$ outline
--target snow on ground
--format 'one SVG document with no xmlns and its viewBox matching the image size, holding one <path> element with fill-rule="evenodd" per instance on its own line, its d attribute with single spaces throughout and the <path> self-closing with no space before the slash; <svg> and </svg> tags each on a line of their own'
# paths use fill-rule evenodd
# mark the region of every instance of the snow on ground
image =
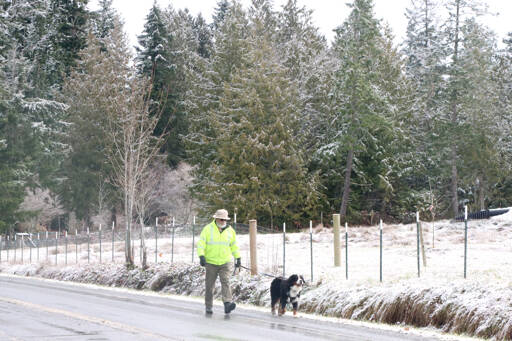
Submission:
<svg viewBox="0 0 512 341">
<path fill-rule="evenodd" d="M 348 281 L 346 275 L 344 228 L 341 235 L 341 266 L 334 268 L 333 234 L 331 229 L 316 228 L 313 233 L 313 279 L 311 283 L 310 231 L 286 234 L 286 274 L 301 273 L 309 283 L 301 301 L 301 310 L 329 316 L 390 323 L 439 328 L 446 331 L 499 339 L 512 339 L 512 210 L 506 214 L 486 220 L 468 221 L 468 236 L 467 279 L 464 279 L 464 224 L 446 221 L 422 222 L 427 267 L 421 258 L 420 278 L 417 271 L 416 224 L 383 225 L 383 283 L 379 282 L 379 227 L 348 227 Z M 59 267 L 55 267 L 55 247 L 49 249 L 49 261 L 46 263 L 46 250 L 40 249 L 41 264 L 29 266 L 6 264 L 6 250 L 2 251 L 0 271 L 91 283 L 99 282 L 107 285 L 145 288 L 167 292 L 198 296 L 203 295 L 202 269 L 197 266 L 197 256 L 193 250 L 191 237 L 175 238 L 173 247 L 172 238 L 158 238 L 158 265 L 154 266 L 155 240 L 147 240 L 148 260 L 152 265 L 147 275 L 137 269 L 131 274 L 123 272 L 124 242 L 117 242 L 114 248 L 117 265 L 87 265 L 86 244 L 79 247 L 78 260 L 81 265 L 64 267 L 65 255 L 58 254 Z M 283 258 L 283 234 L 257 234 L 258 269 L 263 275 L 251 278 L 246 270 L 234 277 L 233 286 L 238 301 L 259 305 L 269 305 L 268 288 L 271 279 L 267 274 L 281 275 Z M 249 267 L 249 235 L 238 235 L 244 267 Z M 102 245 L 102 262 L 111 262 L 111 247 L 108 241 Z M 91 247 L 90 263 L 99 263 L 99 245 L 95 244 Z M 76 263 L 74 246 L 68 245 L 68 266 Z M 139 264 L 139 241 L 134 241 L 135 263 Z M 179 284 L 163 275 L 156 276 L 155 273 L 167 273 L 180 279 Z M 24 262 L 28 260 L 28 249 L 24 249 Z M 20 249 L 16 258 L 20 264 Z"/>
</svg>

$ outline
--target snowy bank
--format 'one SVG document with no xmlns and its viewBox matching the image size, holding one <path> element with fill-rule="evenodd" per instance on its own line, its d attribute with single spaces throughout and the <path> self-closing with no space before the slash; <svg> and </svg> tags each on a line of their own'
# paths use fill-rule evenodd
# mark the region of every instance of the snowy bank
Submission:
<svg viewBox="0 0 512 341">
<path fill-rule="evenodd" d="M 483 283 L 458 281 L 420 284 L 413 280 L 404 280 L 397 283 L 346 286 L 343 282 L 320 281 L 306 288 L 301 298 L 300 311 L 335 317 L 392 324 L 403 324 L 421 327 L 434 327 L 446 332 L 503 340 L 512 340 L 512 289 L 508 286 L 490 285 Z M 138 268 L 130 270 L 120 264 L 97 264 L 62 267 L 53 267 L 46 265 L 33 265 L 0 266 L 0 272 L 24 276 L 35 276 L 51 279 L 155 291 L 183 295 L 202 296 L 204 292 L 204 269 L 200 266 L 181 263 L 170 264 L 162 263 L 150 266 L 145 272 Z M 271 278 L 257 276 L 251 277 L 246 271 L 232 277 L 233 296 L 237 302 L 269 307 L 270 298 L 268 289 Z M 215 297 L 220 300 L 220 285 L 217 280 Z"/>
</svg>

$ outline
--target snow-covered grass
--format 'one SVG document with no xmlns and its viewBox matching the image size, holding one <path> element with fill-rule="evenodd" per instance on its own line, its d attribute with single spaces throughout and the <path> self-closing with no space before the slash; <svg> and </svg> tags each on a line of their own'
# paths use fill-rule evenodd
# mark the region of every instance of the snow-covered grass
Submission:
<svg viewBox="0 0 512 341">
<path fill-rule="evenodd" d="M 286 274 L 301 273 L 309 282 L 301 301 L 301 310 L 329 316 L 426 327 L 435 327 L 445 331 L 498 339 L 512 339 L 512 256 L 512 209 L 508 214 L 485 220 L 468 222 L 468 237 L 467 279 L 463 279 L 464 269 L 464 224 L 445 221 L 435 221 L 435 246 L 432 245 L 432 223 L 423 223 L 427 267 L 421 259 L 421 276 L 417 272 L 416 225 L 383 225 L 383 283 L 379 282 L 379 227 L 349 227 L 349 279 L 345 280 L 345 240 L 342 232 L 341 267 L 334 267 L 333 235 L 330 229 L 316 228 L 313 234 L 314 281 L 310 281 L 310 232 L 286 233 Z M 154 240 L 148 240 L 150 268 L 146 271 L 126 269 L 122 264 L 124 259 L 124 243 L 118 242 L 115 246 L 117 264 L 87 264 L 87 252 L 82 244 L 79 256 L 79 266 L 64 266 L 64 255 L 58 254 L 60 267 L 51 266 L 55 256 L 49 258 L 50 262 L 30 265 L 7 265 L 4 250 L 0 271 L 9 273 L 136 288 L 198 296 L 203 294 L 203 269 L 198 266 L 195 252 L 192 266 L 192 238 L 176 238 L 174 242 L 174 264 L 170 264 L 172 245 L 171 238 L 158 238 L 158 265 L 154 264 Z M 269 306 L 268 288 L 271 278 L 264 275 L 252 277 L 244 270 L 233 278 L 234 295 L 239 302 Z M 258 268 L 264 274 L 282 274 L 282 235 L 258 234 Z M 244 265 L 249 267 L 248 235 L 238 235 Z M 103 262 L 111 262 L 110 242 L 103 245 Z M 90 262 L 98 262 L 99 245 L 94 244 Z M 68 264 L 75 263 L 75 249 L 69 249 Z M 135 259 L 138 264 L 138 241 L 135 241 Z"/>
</svg>

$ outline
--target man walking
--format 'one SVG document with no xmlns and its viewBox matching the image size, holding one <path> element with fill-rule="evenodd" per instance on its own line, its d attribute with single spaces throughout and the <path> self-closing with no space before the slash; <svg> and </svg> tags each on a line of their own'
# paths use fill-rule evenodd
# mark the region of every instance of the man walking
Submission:
<svg viewBox="0 0 512 341">
<path fill-rule="evenodd" d="M 213 292 L 218 275 L 221 283 L 221 292 L 224 305 L 224 312 L 228 314 L 235 309 L 236 305 L 232 300 L 232 295 L 230 285 L 230 278 L 232 266 L 232 256 L 236 259 L 235 267 L 241 267 L 241 262 L 239 250 L 236 240 L 236 234 L 233 228 L 226 223 L 230 219 L 228 215 L 228 211 L 224 209 L 218 209 L 213 216 L 214 220 L 203 228 L 197 246 L 197 253 L 200 259 L 200 265 L 205 267 L 206 271 L 205 282 L 205 298 L 206 314 L 212 314 L 213 296 Z"/>
</svg>

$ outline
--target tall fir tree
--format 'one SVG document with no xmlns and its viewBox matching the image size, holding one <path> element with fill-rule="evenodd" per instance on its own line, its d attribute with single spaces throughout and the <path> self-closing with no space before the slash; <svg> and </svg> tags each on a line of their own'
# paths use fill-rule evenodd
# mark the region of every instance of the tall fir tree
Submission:
<svg viewBox="0 0 512 341">
<path fill-rule="evenodd" d="M 90 218 L 98 213 L 99 202 L 108 198 L 110 202 L 115 203 L 116 191 L 110 184 L 109 180 L 112 171 L 106 155 L 112 144 L 105 131 L 108 124 L 107 118 L 115 109 L 117 104 L 113 100 L 122 101 L 121 95 L 127 85 L 131 55 L 125 42 L 120 21 L 116 19 L 115 24 L 109 35 L 103 38 L 98 38 L 92 34 L 88 36 L 87 46 L 80 54 L 80 63 L 65 81 L 62 93 L 63 98 L 69 104 L 68 117 L 69 124 L 66 142 L 71 148 L 61 169 L 62 181 L 59 192 L 61 200 L 67 210 L 75 212 L 78 218 L 90 223 Z"/>
<path fill-rule="evenodd" d="M 200 57 L 205 58 L 210 58 L 212 51 L 213 47 L 212 34 L 211 29 L 204 19 L 201 14 L 197 14 L 199 15 L 193 20 L 193 29 L 196 36 L 196 40 L 198 44 L 197 53 Z"/>
<path fill-rule="evenodd" d="M 1 152 L 3 177 L 0 185 L 5 189 L 0 200 L 5 209 L 2 226 L 6 227 L 6 222 L 12 222 L 25 212 L 19 212 L 19 206 L 25 195 L 25 188 L 49 187 L 57 181 L 53 172 L 65 147 L 61 142 L 66 106 L 61 103 L 36 96 L 34 89 L 33 72 L 34 39 L 41 28 L 40 21 L 44 16 L 46 7 L 43 1 L 2 2 L 3 16 L 0 22 L 1 30 L 2 48 L 0 57 L 3 61 L 0 73 L 1 90 L 0 95 L 0 139 L 2 143 Z"/>
<path fill-rule="evenodd" d="M 92 26 L 92 30 L 95 35 L 99 38 L 104 38 L 109 35 L 114 28 L 116 21 L 119 21 L 119 17 L 117 16 L 116 11 L 112 6 L 113 0 L 99 0 L 99 9 L 91 13 L 90 25 Z"/>
<path fill-rule="evenodd" d="M 373 0 L 355 0 L 351 6 L 352 10 L 348 18 L 342 26 L 338 28 L 334 46 L 341 63 L 340 68 L 336 71 L 337 79 L 335 100 L 338 104 L 335 127 L 341 139 L 335 142 L 342 144 L 346 153 L 345 171 L 341 203 L 339 211 L 343 221 L 345 220 L 349 201 L 352 173 L 354 165 L 354 156 L 360 151 L 365 149 L 365 138 L 371 137 L 371 125 L 381 123 L 379 117 L 379 110 L 384 102 L 374 86 L 377 74 L 372 72 L 375 67 L 379 52 L 377 48 L 377 43 L 380 36 L 379 23 L 373 16 Z"/>
<path fill-rule="evenodd" d="M 399 54 L 392 46 L 392 39 L 386 30 L 382 30 L 379 22 L 373 15 L 373 0 L 355 0 L 350 6 L 352 10 L 347 20 L 337 30 L 337 34 L 333 48 L 339 65 L 336 70 L 333 99 L 335 111 L 331 115 L 331 140 L 327 140 L 321 149 L 327 158 L 337 158 L 346 166 L 336 172 L 343 179 L 338 201 L 340 214 L 344 221 L 349 213 L 354 217 L 360 210 L 380 209 L 384 215 L 393 194 L 393 183 L 400 173 L 400 165 L 392 159 L 399 150 L 400 142 L 393 141 L 403 141 L 404 135 L 403 130 L 398 127 L 402 120 L 398 112 L 403 111 L 405 116 L 411 110 L 407 110 L 407 86 L 401 72 L 402 68 Z M 384 205 L 367 205 L 378 198 Z M 359 186 L 352 186 L 355 181 Z"/>
<path fill-rule="evenodd" d="M 193 75 L 193 84 L 188 92 L 185 104 L 190 115 L 189 119 L 190 127 L 187 137 L 188 159 L 195 166 L 194 173 L 195 178 L 191 189 L 192 193 L 198 197 L 202 195 L 204 184 L 209 181 L 207 174 L 209 166 L 217 157 L 215 141 L 220 133 L 215 129 L 214 120 L 209 113 L 217 111 L 220 104 L 220 98 L 223 93 L 225 85 L 230 82 L 233 74 L 238 69 L 245 68 L 248 64 L 248 53 L 250 49 L 248 40 L 249 22 L 246 12 L 239 2 L 233 2 L 227 9 L 222 21 L 219 21 L 219 27 L 213 31 L 214 48 L 212 56 L 207 60 L 198 60 L 195 66 L 196 71 Z"/>
<path fill-rule="evenodd" d="M 54 60 L 54 64 L 48 66 L 47 72 L 50 78 L 48 82 L 49 86 L 60 86 L 65 76 L 69 75 L 72 68 L 76 66 L 79 52 L 86 46 L 87 28 L 87 23 L 89 16 L 87 8 L 88 0 L 50 0 L 50 25 L 55 29 L 49 39 L 52 48 L 49 52 L 50 56 Z"/>
<path fill-rule="evenodd" d="M 446 85 L 443 75 L 445 68 L 443 60 L 446 55 L 441 28 L 440 2 L 433 0 L 411 0 L 410 6 L 406 11 L 408 25 L 402 51 L 406 57 L 406 74 L 414 89 L 414 95 L 411 100 L 414 107 L 411 121 L 407 122 L 411 134 L 415 152 L 414 172 L 409 179 L 410 187 L 424 194 L 419 195 L 430 197 L 431 203 L 434 198 L 445 197 L 445 183 L 447 168 L 439 166 L 445 164 L 445 156 L 440 152 L 439 133 L 439 124 L 444 105 L 443 89 Z M 447 202 L 441 201 L 432 208 L 435 212 L 439 213 L 446 210 Z"/>
<path fill-rule="evenodd" d="M 179 71 L 174 48 L 175 40 L 171 26 L 171 19 L 175 12 L 171 7 L 164 14 L 155 2 L 147 15 L 143 33 L 138 38 L 141 48 L 137 48 L 137 65 L 140 75 L 151 78 L 153 86 L 151 96 L 153 102 L 151 113 L 162 112 L 161 118 L 155 129 L 155 136 L 168 134 L 162 152 L 167 153 L 168 164 L 173 167 L 177 166 L 179 162 L 185 158 L 186 154 L 183 138 L 188 128 L 187 118 L 182 104 L 183 96 L 178 82 L 185 76 Z"/>
<path fill-rule="evenodd" d="M 318 32 L 318 28 L 313 25 L 312 12 L 305 7 L 299 7 L 296 0 L 289 0 L 278 14 L 277 29 L 275 36 L 275 49 L 281 56 L 283 66 L 287 68 L 291 80 L 298 89 L 298 98 L 300 102 L 298 112 L 301 117 L 301 127 L 297 137 L 303 137 L 303 145 L 309 156 L 313 154 L 319 143 L 324 130 L 322 123 L 325 122 L 326 100 L 323 96 L 324 92 L 324 85 L 320 82 L 325 81 L 326 73 L 330 73 L 329 67 L 326 67 L 327 44 L 324 37 Z"/>
<path fill-rule="evenodd" d="M 459 187 L 464 189 L 463 196 L 464 201 L 472 206 L 475 210 L 488 208 L 490 190 L 499 180 L 502 175 L 503 150 L 502 146 L 505 138 L 503 128 L 506 124 L 499 110 L 499 86 L 493 74 L 496 52 L 496 40 L 493 33 L 483 27 L 473 19 L 467 19 L 463 25 L 464 47 L 460 54 L 460 66 L 464 71 L 462 80 L 465 90 L 460 92 L 461 100 L 460 110 L 461 118 L 459 125 L 464 132 L 464 136 L 459 146 L 461 163 Z"/>
<path fill-rule="evenodd" d="M 449 149 L 449 152 L 446 158 L 449 162 L 450 172 L 450 192 L 452 217 L 457 215 L 462 204 L 459 199 L 459 169 L 461 160 L 460 155 L 459 142 L 463 134 L 461 122 L 463 121 L 464 112 L 461 111 L 462 101 L 467 90 L 464 80 L 466 72 L 460 63 L 460 56 L 464 49 L 469 47 L 465 45 L 464 27 L 466 19 L 478 16 L 484 12 L 479 1 L 475 0 L 449 0 L 446 4 L 448 16 L 443 26 L 444 30 L 446 56 L 450 61 L 447 66 L 446 74 L 448 78 L 447 84 L 444 88 L 445 105 L 443 109 L 444 115 L 440 118 L 444 126 L 442 133 L 442 139 Z"/>
<path fill-rule="evenodd" d="M 495 105 L 499 122 L 501 134 L 501 139 L 497 146 L 499 146 L 502 163 L 500 169 L 502 176 L 498 182 L 491 188 L 491 193 L 489 196 L 489 207 L 507 207 L 512 206 L 512 135 L 505 132 L 512 131 L 512 32 L 509 32 L 503 41 L 504 47 L 498 52 L 496 60 L 496 65 L 493 73 L 497 86 L 498 101 Z"/>
<path fill-rule="evenodd" d="M 309 217 L 319 201 L 318 182 L 315 177 L 308 177 L 303 154 L 295 135 L 298 130 L 297 103 L 297 91 L 287 74 L 287 70 L 280 65 L 278 56 L 271 46 L 271 31 L 267 31 L 268 17 L 253 12 L 251 19 L 250 51 L 247 57 L 247 66 L 236 69 L 229 83 L 225 83 L 223 92 L 220 97 L 219 107 L 209 113 L 212 119 L 212 125 L 219 134 L 215 141 L 216 147 L 216 158 L 210 163 L 201 196 L 209 208 L 225 205 L 235 211 L 243 220 L 257 216 L 262 223 L 274 225 L 286 219 L 295 221 Z"/>
<path fill-rule="evenodd" d="M 228 12 L 230 4 L 229 0 L 220 0 L 217 2 L 217 6 L 214 10 L 214 12 L 212 18 L 213 19 L 212 24 L 213 31 L 217 30 L 222 24 Z"/>
</svg>

